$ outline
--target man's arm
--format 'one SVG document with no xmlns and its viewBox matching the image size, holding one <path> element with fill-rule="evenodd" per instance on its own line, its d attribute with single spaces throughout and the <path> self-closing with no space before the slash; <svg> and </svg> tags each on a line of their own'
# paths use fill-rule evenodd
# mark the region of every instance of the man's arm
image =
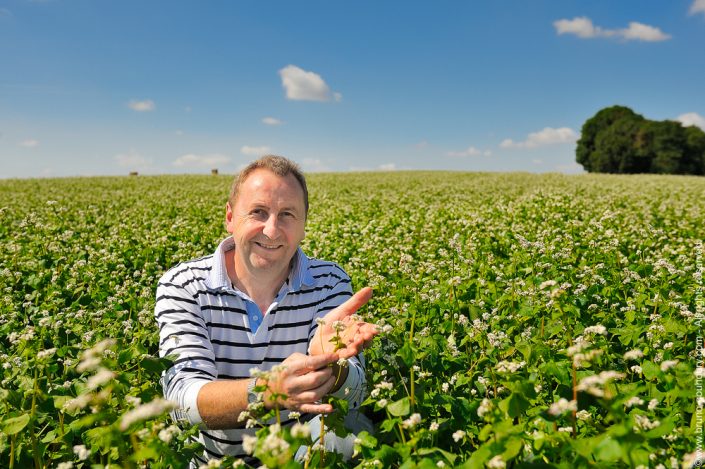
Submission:
<svg viewBox="0 0 705 469">
<path fill-rule="evenodd" d="M 247 409 L 247 387 L 250 379 L 230 380 L 217 380 L 218 373 L 215 363 L 215 357 L 209 335 L 198 304 L 185 288 L 167 274 L 158 283 L 155 313 L 160 332 L 160 356 L 175 355 L 174 364 L 162 377 L 165 398 L 178 402 L 180 409 L 175 412 L 177 417 L 188 420 L 192 424 L 201 424 L 212 429 L 225 429 L 245 426 L 237 420 L 241 412 Z M 335 382 L 329 365 L 338 359 L 334 354 L 328 354 L 313 358 L 300 354 L 293 354 L 282 363 L 284 370 L 273 375 L 268 384 L 270 389 L 265 395 L 265 405 L 271 408 L 275 403 L 270 398 L 272 392 L 288 397 L 278 401 L 281 407 L 313 413 L 327 413 L 333 411 L 329 404 L 313 404 L 329 392 Z"/>
<path fill-rule="evenodd" d="M 335 382 L 332 370 L 328 365 L 338 359 L 334 354 L 320 355 L 313 358 L 296 352 L 281 363 L 281 371 L 271 373 L 268 380 L 258 379 L 257 386 L 267 384 L 267 389 L 264 393 L 263 400 L 266 408 L 270 409 L 277 405 L 287 409 L 299 411 L 303 413 L 329 413 L 333 411 L 331 404 L 317 404 L 331 389 Z M 217 380 L 203 386 L 198 395 L 198 408 L 203 421 L 209 429 L 225 429 L 244 426 L 244 422 L 238 420 L 240 413 L 248 409 L 247 388 L 250 380 Z M 286 396 L 286 398 L 273 399 L 273 395 Z"/>
</svg>

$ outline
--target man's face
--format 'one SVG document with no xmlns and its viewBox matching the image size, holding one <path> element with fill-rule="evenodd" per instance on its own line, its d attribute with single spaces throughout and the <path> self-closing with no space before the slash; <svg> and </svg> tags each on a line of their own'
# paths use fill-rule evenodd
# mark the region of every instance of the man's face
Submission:
<svg viewBox="0 0 705 469">
<path fill-rule="evenodd" d="M 226 207 L 226 228 L 232 235 L 236 245 L 235 256 L 235 265 L 238 275 L 254 274 L 269 271 L 276 275 L 287 268 L 305 234 L 305 210 L 303 189 L 293 175 L 281 177 L 266 169 L 257 169 L 251 173 L 240 187 L 239 194 L 233 207 L 229 202 Z"/>
</svg>

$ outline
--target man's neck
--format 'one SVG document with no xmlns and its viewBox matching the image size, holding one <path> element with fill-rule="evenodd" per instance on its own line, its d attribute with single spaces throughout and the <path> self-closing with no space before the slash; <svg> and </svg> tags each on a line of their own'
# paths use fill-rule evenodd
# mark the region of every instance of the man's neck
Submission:
<svg viewBox="0 0 705 469">
<path fill-rule="evenodd" d="M 226 266 L 229 277 L 234 287 L 248 295 L 258 306 L 264 315 L 273 302 L 277 295 L 281 287 L 289 275 L 291 264 L 285 269 L 279 272 L 262 271 L 258 272 L 251 272 L 244 266 L 239 266 L 235 259 L 235 256 L 231 254 L 226 256 Z"/>
</svg>

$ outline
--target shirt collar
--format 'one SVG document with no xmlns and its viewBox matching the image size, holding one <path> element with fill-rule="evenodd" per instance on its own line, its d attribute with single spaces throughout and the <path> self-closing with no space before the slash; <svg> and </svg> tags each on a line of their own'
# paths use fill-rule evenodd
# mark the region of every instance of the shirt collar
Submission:
<svg viewBox="0 0 705 469">
<path fill-rule="evenodd" d="M 228 237 L 220 242 L 213 256 L 213 263 L 212 268 L 205 281 L 206 286 L 210 289 L 218 290 L 223 289 L 232 289 L 231 282 L 227 273 L 225 258 L 225 254 L 236 248 L 235 243 L 232 237 Z M 294 256 L 294 260 L 288 280 L 288 285 L 289 291 L 296 291 L 301 289 L 303 285 L 314 286 L 314 280 L 310 270 L 310 260 L 299 246 Z"/>
</svg>

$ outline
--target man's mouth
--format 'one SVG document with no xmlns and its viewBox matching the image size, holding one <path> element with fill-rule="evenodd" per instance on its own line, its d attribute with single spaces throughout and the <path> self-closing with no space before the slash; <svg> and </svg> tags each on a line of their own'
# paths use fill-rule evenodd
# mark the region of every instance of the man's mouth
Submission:
<svg viewBox="0 0 705 469">
<path fill-rule="evenodd" d="M 264 249 L 269 250 L 275 250 L 281 247 L 281 245 L 275 244 L 267 244 L 259 242 L 255 242 L 255 244 Z"/>
</svg>

